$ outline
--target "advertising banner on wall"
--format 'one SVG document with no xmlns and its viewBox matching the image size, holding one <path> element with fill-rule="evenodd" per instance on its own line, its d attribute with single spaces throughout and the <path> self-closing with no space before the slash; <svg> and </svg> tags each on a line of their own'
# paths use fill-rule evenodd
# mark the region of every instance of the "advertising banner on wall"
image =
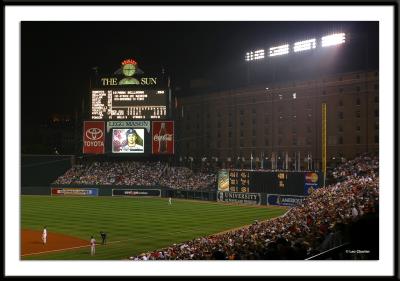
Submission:
<svg viewBox="0 0 400 281">
<path fill-rule="evenodd" d="M 152 154 L 174 154 L 174 121 L 152 121 Z"/>
<path fill-rule="evenodd" d="M 313 190 L 318 188 L 319 184 L 318 186 L 319 177 L 317 173 L 313 172 L 308 172 L 303 176 L 305 176 L 304 187 L 304 195 L 310 195 Z"/>
<path fill-rule="evenodd" d="M 103 121 L 84 121 L 83 138 L 83 154 L 104 154 L 105 148 L 105 126 Z"/>
<path fill-rule="evenodd" d="M 146 132 L 150 132 L 150 121 L 145 121 L 141 120 L 139 121 L 108 121 L 107 124 L 107 132 L 110 132 L 111 129 L 120 128 L 144 128 L 148 131 Z"/>
<path fill-rule="evenodd" d="M 293 207 L 297 206 L 302 204 L 304 199 L 307 197 L 303 196 L 287 195 L 274 194 L 268 194 L 267 197 L 267 204 L 270 205 L 286 206 Z"/>
<path fill-rule="evenodd" d="M 220 170 L 218 173 L 218 191 L 229 191 L 229 171 L 227 170 Z"/>
<path fill-rule="evenodd" d="M 134 197 L 153 196 L 160 197 L 161 195 L 161 190 L 159 189 L 113 189 L 112 192 L 112 196 L 130 196 Z"/>
<path fill-rule="evenodd" d="M 217 200 L 218 201 L 234 203 L 238 203 L 254 205 L 260 205 L 261 203 L 261 194 L 259 193 L 255 193 L 235 192 L 224 192 L 218 191 Z"/>
<path fill-rule="evenodd" d="M 54 196 L 98 196 L 98 188 L 51 188 L 51 195 Z"/>
</svg>

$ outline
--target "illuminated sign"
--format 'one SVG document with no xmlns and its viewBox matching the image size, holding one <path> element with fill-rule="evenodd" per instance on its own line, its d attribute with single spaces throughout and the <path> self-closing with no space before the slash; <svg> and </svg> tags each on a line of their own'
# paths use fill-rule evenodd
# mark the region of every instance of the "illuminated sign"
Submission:
<svg viewBox="0 0 400 281">
<path fill-rule="evenodd" d="M 124 128 L 139 127 L 146 128 L 147 132 L 151 131 L 150 130 L 150 121 L 111 121 L 107 122 L 107 132 L 109 132 L 110 128 Z"/>
<path fill-rule="evenodd" d="M 135 60 L 131 59 L 125 59 L 125 60 L 121 62 L 121 66 L 120 71 L 123 75 L 124 77 L 118 81 L 118 78 L 114 77 L 100 78 L 101 82 L 103 86 L 129 85 L 156 85 L 157 83 L 157 78 L 153 77 L 143 77 L 139 80 L 133 77 L 137 72 L 138 68 L 138 64 Z"/>
<path fill-rule="evenodd" d="M 229 174 L 228 170 L 220 170 L 218 173 L 218 191 L 229 191 Z"/>
<path fill-rule="evenodd" d="M 250 180 L 250 173 L 247 171 L 229 171 L 229 191 L 234 192 L 249 192 Z"/>
<path fill-rule="evenodd" d="M 86 154 L 103 154 L 105 149 L 105 144 L 104 146 L 105 139 L 104 122 L 102 121 L 86 121 L 84 122 L 83 143 L 83 153 Z"/>
<path fill-rule="evenodd" d="M 132 128 L 128 129 L 113 129 L 112 140 L 112 153 L 144 153 L 145 149 L 145 138 L 144 129 Z"/>
<path fill-rule="evenodd" d="M 156 85 L 157 83 L 157 78 L 155 77 L 149 77 L 151 78 L 145 77 L 143 77 L 139 80 L 138 80 L 134 78 L 130 79 L 132 85 Z M 118 83 L 118 78 L 112 77 L 108 78 L 101 78 L 102 85 L 105 86 L 127 85 L 130 83 L 126 82 L 130 80 L 125 80 L 125 82 L 121 83 L 122 80 L 127 79 L 125 78 L 123 79 L 119 82 Z"/>
<path fill-rule="evenodd" d="M 118 90 L 102 89 L 97 90 L 92 90 L 92 96 L 91 119 L 108 120 L 117 119 L 124 120 L 147 119 L 163 119 L 167 117 L 167 97 L 166 90 L 162 89 L 154 89 L 132 90 L 122 89 Z"/>
<path fill-rule="evenodd" d="M 174 121 L 152 121 L 152 154 L 174 154 Z"/>
<path fill-rule="evenodd" d="M 318 175 L 317 173 L 309 172 L 311 173 L 306 173 L 305 175 L 305 179 L 307 183 L 317 183 L 318 181 Z"/>
<path fill-rule="evenodd" d="M 304 186 L 304 194 L 307 195 L 311 194 L 313 191 L 319 187 L 318 180 L 319 182 L 319 177 L 317 173 L 312 172 L 308 172 L 303 176 L 305 177 Z"/>
</svg>

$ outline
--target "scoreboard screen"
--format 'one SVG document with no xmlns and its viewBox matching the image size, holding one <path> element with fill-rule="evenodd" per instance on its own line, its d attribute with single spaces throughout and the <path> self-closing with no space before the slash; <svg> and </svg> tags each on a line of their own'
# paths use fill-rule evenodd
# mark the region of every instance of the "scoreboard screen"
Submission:
<svg viewBox="0 0 400 281">
<path fill-rule="evenodd" d="M 91 90 L 91 118 L 94 120 L 118 120 L 163 119 L 167 118 L 167 103 L 168 91 L 165 89 L 137 89 L 133 90 L 119 89 L 100 89 L 100 90 Z"/>
<path fill-rule="evenodd" d="M 229 182 L 228 184 L 230 192 L 242 192 L 275 194 L 294 195 L 304 196 L 310 194 L 313 190 L 323 186 L 323 177 L 321 172 L 309 171 L 310 172 L 288 171 L 260 171 L 238 170 L 228 170 Z M 219 185 L 219 191 L 229 191 L 227 190 L 223 190 Z"/>
<path fill-rule="evenodd" d="M 247 171 L 237 171 L 231 170 L 233 171 L 229 171 L 229 191 L 234 192 L 249 192 L 250 180 L 250 173 Z"/>
</svg>

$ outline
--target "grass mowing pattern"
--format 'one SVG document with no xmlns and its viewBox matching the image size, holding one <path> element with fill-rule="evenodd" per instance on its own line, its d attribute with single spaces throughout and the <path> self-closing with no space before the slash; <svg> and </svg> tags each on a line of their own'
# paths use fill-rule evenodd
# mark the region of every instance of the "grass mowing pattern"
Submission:
<svg viewBox="0 0 400 281">
<path fill-rule="evenodd" d="M 48 239 L 51 239 L 52 232 L 78 237 L 89 241 L 92 234 L 100 244 L 101 240 L 99 232 L 103 229 L 107 234 L 107 246 L 97 245 L 96 250 L 96 255 L 91 258 L 89 247 L 46 254 L 27 256 L 21 259 L 50 260 L 121 260 L 148 251 L 154 250 L 202 236 L 208 235 L 253 223 L 255 219 L 262 220 L 279 216 L 286 212 L 286 208 L 264 208 L 241 205 L 228 205 L 214 202 L 181 200 L 173 200 L 170 206 L 167 198 L 135 198 L 113 197 L 62 197 L 40 196 L 21 196 L 21 228 L 41 231 L 44 225 L 48 226 Z"/>
</svg>

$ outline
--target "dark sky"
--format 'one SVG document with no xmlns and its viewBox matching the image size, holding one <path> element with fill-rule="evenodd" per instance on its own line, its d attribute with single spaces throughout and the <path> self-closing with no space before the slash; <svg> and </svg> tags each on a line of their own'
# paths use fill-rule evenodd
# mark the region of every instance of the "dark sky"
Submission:
<svg viewBox="0 0 400 281">
<path fill-rule="evenodd" d="M 119 67 L 122 59 L 133 58 L 139 63 L 139 67 L 147 74 L 160 74 L 162 66 L 171 77 L 173 85 L 185 89 L 191 79 L 198 78 L 214 79 L 214 82 L 222 87 L 229 87 L 229 83 L 245 76 L 247 64 L 243 59 L 246 51 L 269 47 L 286 42 L 290 43 L 339 31 L 349 32 L 349 46 L 341 55 L 340 64 L 334 64 L 338 71 L 351 71 L 367 67 L 378 67 L 378 24 L 373 22 L 155 22 L 21 22 L 21 70 L 22 76 L 21 109 L 23 121 L 31 119 L 33 111 L 40 112 L 34 116 L 38 119 L 45 118 L 53 113 L 72 114 L 79 105 L 79 100 L 89 92 L 89 81 L 92 74 L 92 67 L 97 66 L 101 74 L 111 74 Z M 299 55 L 298 59 L 282 58 L 279 63 L 285 64 L 292 76 L 305 72 L 294 64 L 305 65 L 297 60 L 306 55 Z M 323 63 L 326 58 L 314 55 L 315 65 Z M 262 64 L 261 69 L 269 66 L 266 59 Z"/>
</svg>

